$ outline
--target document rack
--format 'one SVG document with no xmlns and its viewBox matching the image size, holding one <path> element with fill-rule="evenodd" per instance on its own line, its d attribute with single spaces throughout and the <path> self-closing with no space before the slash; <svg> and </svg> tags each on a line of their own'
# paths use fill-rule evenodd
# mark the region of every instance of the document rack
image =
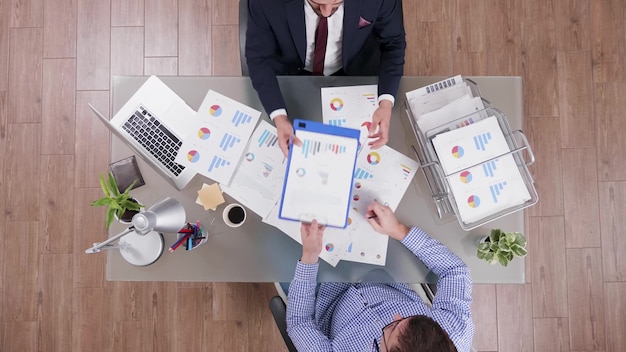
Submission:
<svg viewBox="0 0 626 352">
<path fill-rule="evenodd" d="M 535 204 L 538 198 L 528 167 L 534 163 L 535 159 L 525 134 L 520 130 L 512 131 L 505 114 L 495 108 L 486 100 L 481 97 L 485 108 L 441 125 L 426 131 L 420 129 L 411 109 L 411 105 L 408 98 L 405 102 L 407 116 L 418 143 L 418 147 L 412 146 L 414 152 L 436 207 L 439 218 L 443 218 L 447 214 L 456 217 L 462 229 L 468 231 L 482 225 Z M 500 157 L 511 155 L 515 163 L 530 197 L 521 204 L 494 212 L 474 221 L 466 222 L 459 215 L 459 210 L 449 183 L 443 168 L 433 145 L 432 140 L 436 135 L 466 126 L 467 121 L 477 122 L 492 116 L 495 116 L 502 131 L 510 151 L 469 167 L 480 166 Z M 467 79 L 463 79 L 470 87 L 473 94 L 480 97 L 480 92 L 476 83 Z"/>
</svg>

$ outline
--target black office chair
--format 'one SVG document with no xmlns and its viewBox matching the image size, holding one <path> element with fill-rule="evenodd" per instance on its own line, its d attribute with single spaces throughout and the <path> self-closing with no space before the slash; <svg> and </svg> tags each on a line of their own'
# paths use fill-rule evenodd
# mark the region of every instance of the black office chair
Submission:
<svg viewBox="0 0 626 352">
<path fill-rule="evenodd" d="M 248 0 L 240 0 L 239 9 L 239 30 L 240 52 L 240 59 L 242 74 L 242 76 L 249 76 L 249 72 L 245 55 L 246 35 L 248 16 Z"/>
<path fill-rule="evenodd" d="M 286 322 L 286 306 L 285 302 L 282 297 L 278 295 L 271 298 L 269 305 L 274 319 L 289 352 L 298 352 L 294 345 L 287 333 Z"/>
</svg>

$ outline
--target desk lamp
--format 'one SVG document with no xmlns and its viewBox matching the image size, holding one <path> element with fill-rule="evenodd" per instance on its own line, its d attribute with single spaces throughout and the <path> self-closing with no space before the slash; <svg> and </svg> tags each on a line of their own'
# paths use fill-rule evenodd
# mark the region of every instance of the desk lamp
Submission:
<svg viewBox="0 0 626 352">
<path fill-rule="evenodd" d="M 93 247 L 86 250 L 85 253 L 98 253 L 102 250 L 109 249 L 119 249 L 123 258 L 131 264 L 138 266 L 146 266 L 155 262 L 162 255 L 164 248 L 164 241 L 161 232 L 171 233 L 175 233 L 185 225 L 186 221 L 186 216 L 185 209 L 179 201 L 171 197 L 167 197 L 154 205 L 146 211 L 134 215 L 132 219 L 132 226 L 120 233 L 100 243 L 94 243 Z M 119 239 L 116 245 L 111 244 Z"/>
</svg>

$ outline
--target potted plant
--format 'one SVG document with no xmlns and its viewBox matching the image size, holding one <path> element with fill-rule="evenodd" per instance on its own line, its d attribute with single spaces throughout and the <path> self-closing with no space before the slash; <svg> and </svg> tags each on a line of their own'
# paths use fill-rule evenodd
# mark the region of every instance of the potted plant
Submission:
<svg viewBox="0 0 626 352">
<path fill-rule="evenodd" d="M 516 232 L 504 232 L 500 229 L 492 229 L 490 235 L 483 238 L 478 242 L 477 255 L 478 258 L 486 261 L 492 265 L 499 262 L 501 265 L 506 266 L 515 256 L 519 257 L 523 257 L 527 255 L 526 244 L 526 238 L 522 233 Z"/>
<path fill-rule="evenodd" d="M 138 213 L 143 206 L 129 194 L 130 191 L 138 180 L 133 181 L 121 194 L 114 176 L 109 172 L 107 181 L 101 174 L 100 177 L 100 183 L 105 197 L 99 199 L 91 203 L 92 206 L 107 206 L 108 208 L 106 212 L 106 228 L 108 229 L 115 216 L 121 221 L 130 222 L 133 216 Z"/>
</svg>

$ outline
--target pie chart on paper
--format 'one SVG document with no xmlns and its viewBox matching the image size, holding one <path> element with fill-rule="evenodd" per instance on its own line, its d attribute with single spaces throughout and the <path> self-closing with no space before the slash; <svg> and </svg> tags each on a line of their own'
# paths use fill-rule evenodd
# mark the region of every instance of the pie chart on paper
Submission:
<svg viewBox="0 0 626 352">
<path fill-rule="evenodd" d="M 207 140 L 210 136 L 211 133 L 209 129 L 205 127 L 203 127 L 198 130 L 198 137 L 203 140 Z"/>
<path fill-rule="evenodd" d="M 480 206 L 480 199 L 478 196 L 474 195 L 473 195 L 469 197 L 467 201 L 468 205 L 472 208 L 476 208 Z"/>
<path fill-rule="evenodd" d="M 340 111 L 343 109 L 344 105 L 344 103 L 342 99 L 338 98 L 335 98 L 330 101 L 330 108 L 334 111 Z"/>
<path fill-rule="evenodd" d="M 221 106 L 217 105 L 212 105 L 209 110 L 210 115 L 215 117 L 219 117 L 222 113 L 223 110 L 222 110 Z"/>
<path fill-rule="evenodd" d="M 464 149 L 460 146 L 454 146 L 451 151 L 452 155 L 457 159 L 463 157 L 464 153 Z"/>
<path fill-rule="evenodd" d="M 472 180 L 472 174 L 468 171 L 464 171 L 460 173 L 460 178 L 461 182 L 466 184 L 471 182 Z"/>
<path fill-rule="evenodd" d="M 196 163 L 198 160 L 199 162 L 200 157 L 199 153 L 195 150 L 192 150 L 187 153 L 187 158 L 189 162 Z"/>
</svg>

